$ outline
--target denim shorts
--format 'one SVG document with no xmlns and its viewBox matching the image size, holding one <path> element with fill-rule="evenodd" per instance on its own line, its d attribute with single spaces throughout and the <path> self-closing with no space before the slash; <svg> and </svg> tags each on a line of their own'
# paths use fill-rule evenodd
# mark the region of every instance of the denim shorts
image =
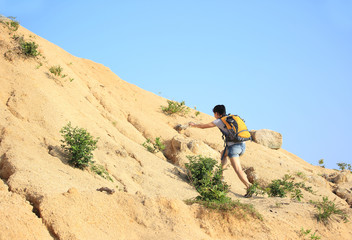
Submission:
<svg viewBox="0 0 352 240">
<path fill-rule="evenodd" d="M 232 145 L 228 146 L 227 154 L 229 158 L 234 157 L 238 157 L 245 153 L 246 146 L 244 142 L 240 143 L 236 143 Z"/>
</svg>

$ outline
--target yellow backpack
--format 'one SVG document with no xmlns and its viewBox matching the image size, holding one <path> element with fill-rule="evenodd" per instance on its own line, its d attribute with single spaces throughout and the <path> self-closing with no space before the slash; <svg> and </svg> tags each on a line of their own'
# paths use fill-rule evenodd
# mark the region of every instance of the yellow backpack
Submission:
<svg viewBox="0 0 352 240">
<path fill-rule="evenodd" d="M 245 125 L 244 120 L 237 115 L 231 115 L 231 114 L 225 116 L 221 118 L 222 121 L 225 125 L 228 131 L 226 135 L 223 131 L 223 133 L 225 137 L 225 141 L 230 142 L 241 142 L 251 140 L 251 135 L 247 128 L 246 123 Z"/>
</svg>

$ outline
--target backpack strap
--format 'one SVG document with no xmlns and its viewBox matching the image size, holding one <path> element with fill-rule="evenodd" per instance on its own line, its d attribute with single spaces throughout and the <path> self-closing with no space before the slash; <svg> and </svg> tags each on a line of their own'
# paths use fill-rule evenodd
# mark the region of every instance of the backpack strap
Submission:
<svg viewBox="0 0 352 240">
<path fill-rule="evenodd" d="M 223 149 L 223 153 L 221 157 L 221 162 L 223 160 L 227 150 L 228 146 L 226 143 L 224 150 Z"/>
</svg>

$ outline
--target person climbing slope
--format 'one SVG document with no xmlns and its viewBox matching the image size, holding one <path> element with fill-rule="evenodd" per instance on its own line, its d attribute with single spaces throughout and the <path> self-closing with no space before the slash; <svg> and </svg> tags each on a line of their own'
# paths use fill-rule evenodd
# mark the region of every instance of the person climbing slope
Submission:
<svg viewBox="0 0 352 240">
<path fill-rule="evenodd" d="M 207 128 L 218 127 L 223 134 L 223 137 L 225 141 L 225 149 L 221 153 L 221 163 L 223 170 L 226 166 L 227 162 L 227 157 L 229 157 L 232 166 L 237 175 L 243 184 L 246 186 L 247 190 L 245 197 L 251 197 L 250 189 L 251 185 L 247 178 L 247 176 L 242 169 L 240 161 L 240 156 L 244 154 L 246 148 L 245 141 L 251 139 L 250 134 L 246 128 L 242 119 L 237 116 L 233 115 L 226 115 L 226 109 L 224 105 L 216 105 L 213 109 L 215 120 L 209 123 L 203 124 L 196 124 L 192 122 L 189 122 L 189 126 L 197 128 L 205 129 Z M 238 127 L 233 131 L 231 126 L 233 126 L 232 123 Z M 241 131 L 244 135 L 241 138 Z M 246 129 L 241 130 L 240 127 L 245 128 Z"/>
</svg>

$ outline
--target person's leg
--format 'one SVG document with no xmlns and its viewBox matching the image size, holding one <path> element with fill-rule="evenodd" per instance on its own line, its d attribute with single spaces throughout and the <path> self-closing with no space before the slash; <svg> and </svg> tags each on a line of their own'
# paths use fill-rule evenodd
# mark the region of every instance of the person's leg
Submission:
<svg viewBox="0 0 352 240">
<path fill-rule="evenodd" d="M 223 157 L 221 160 L 221 165 L 223 170 L 225 170 L 227 167 L 228 158 L 227 156 L 228 152 L 227 149 L 225 153 L 223 156 L 224 149 L 221 153 L 221 157 Z"/>
<path fill-rule="evenodd" d="M 241 181 L 246 187 L 248 189 L 251 185 L 248 180 L 247 177 L 247 176 L 242 169 L 242 167 L 240 161 L 240 156 L 245 152 L 245 148 L 246 148 L 244 143 L 240 143 L 242 144 L 235 144 L 230 146 L 228 152 L 228 156 L 230 159 L 231 164 L 237 175 Z"/>
<path fill-rule="evenodd" d="M 247 189 L 249 188 L 251 184 L 249 182 L 247 178 L 247 176 L 242 169 L 239 157 L 231 157 L 230 160 L 231 164 L 237 175 L 241 181 L 246 187 Z"/>
</svg>

